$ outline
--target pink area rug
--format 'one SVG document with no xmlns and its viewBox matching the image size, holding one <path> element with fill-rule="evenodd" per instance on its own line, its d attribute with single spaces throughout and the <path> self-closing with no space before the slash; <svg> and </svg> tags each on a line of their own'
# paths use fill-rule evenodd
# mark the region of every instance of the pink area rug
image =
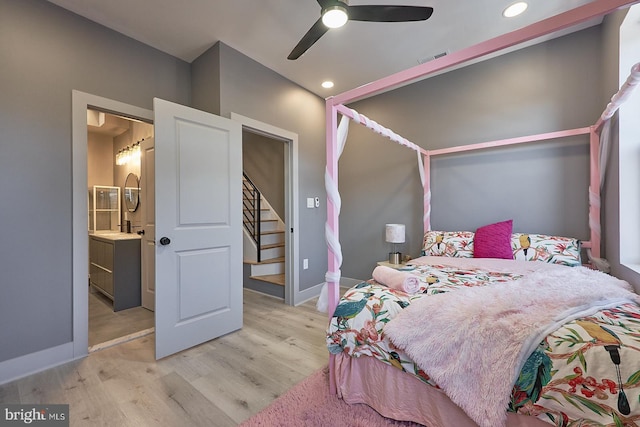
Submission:
<svg viewBox="0 0 640 427">
<path fill-rule="evenodd" d="M 397 426 L 412 427 L 420 425 L 409 422 L 402 422 L 384 418 L 367 405 L 361 404 L 349 405 L 329 392 L 328 368 L 324 367 L 310 376 L 289 390 L 262 411 L 241 424 L 241 427 L 317 427 L 338 426 L 361 427 L 378 427 Z"/>
</svg>

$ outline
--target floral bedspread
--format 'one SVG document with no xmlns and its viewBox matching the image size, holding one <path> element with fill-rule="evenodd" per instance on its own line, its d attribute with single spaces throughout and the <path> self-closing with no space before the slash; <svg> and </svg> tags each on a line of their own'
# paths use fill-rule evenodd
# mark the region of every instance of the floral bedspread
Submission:
<svg viewBox="0 0 640 427">
<path fill-rule="evenodd" d="M 535 416 L 555 426 L 640 426 L 640 307 L 634 304 L 625 304 L 616 308 L 599 311 L 596 315 L 582 318 L 569 322 L 545 338 L 527 360 L 514 386 L 508 411 Z M 384 325 L 417 298 L 426 298 L 439 292 L 451 292 L 466 286 L 490 286 L 496 283 L 507 283 L 521 278 L 522 274 L 478 268 L 462 268 L 444 265 L 421 265 L 411 272 L 421 278 L 421 290 L 413 295 L 391 289 L 372 280 L 360 283 L 346 292 L 339 303 L 327 331 L 327 344 L 330 352 L 336 354 L 343 352 L 353 357 L 370 356 L 418 377 L 431 386 L 438 386 L 401 350 L 394 347 L 384 336 Z"/>
</svg>

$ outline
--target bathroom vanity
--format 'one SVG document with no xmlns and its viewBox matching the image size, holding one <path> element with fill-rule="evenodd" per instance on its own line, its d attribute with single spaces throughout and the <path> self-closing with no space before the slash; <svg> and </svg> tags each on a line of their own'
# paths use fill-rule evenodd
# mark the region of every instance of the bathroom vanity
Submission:
<svg viewBox="0 0 640 427">
<path fill-rule="evenodd" d="M 113 307 L 115 311 L 141 306 L 141 262 L 140 247 L 141 241 L 140 236 L 136 234 L 117 232 L 96 232 L 89 235 L 90 285 L 113 301 Z"/>
</svg>

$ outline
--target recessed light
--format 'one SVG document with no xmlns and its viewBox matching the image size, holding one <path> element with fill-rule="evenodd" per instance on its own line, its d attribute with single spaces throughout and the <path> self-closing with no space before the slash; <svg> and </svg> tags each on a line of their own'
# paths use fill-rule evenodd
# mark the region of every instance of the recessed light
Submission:
<svg viewBox="0 0 640 427">
<path fill-rule="evenodd" d="M 331 81 L 325 81 L 321 84 L 323 88 L 328 89 L 332 88 L 334 85 L 335 84 Z"/>
<path fill-rule="evenodd" d="M 508 18 L 517 16 L 524 12 L 527 9 L 528 5 L 526 2 L 517 2 L 507 7 L 503 12 L 503 16 Z"/>
</svg>

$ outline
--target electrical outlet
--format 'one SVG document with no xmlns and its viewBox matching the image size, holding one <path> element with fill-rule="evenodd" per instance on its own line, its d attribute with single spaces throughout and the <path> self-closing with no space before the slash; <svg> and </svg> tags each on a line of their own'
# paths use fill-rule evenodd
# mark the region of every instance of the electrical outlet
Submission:
<svg viewBox="0 0 640 427">
<path fill-rule="evenodd" d="M 320 204 L 320 202 L 319 197 L 315 197 L 315 207 L 318 208 Z"/>
<path fill-rule="evenodd" d="M 306 269 L 304 270 L 308 269 L 308 259 L 303 259 L 303 269 Z"/>
</svg>

